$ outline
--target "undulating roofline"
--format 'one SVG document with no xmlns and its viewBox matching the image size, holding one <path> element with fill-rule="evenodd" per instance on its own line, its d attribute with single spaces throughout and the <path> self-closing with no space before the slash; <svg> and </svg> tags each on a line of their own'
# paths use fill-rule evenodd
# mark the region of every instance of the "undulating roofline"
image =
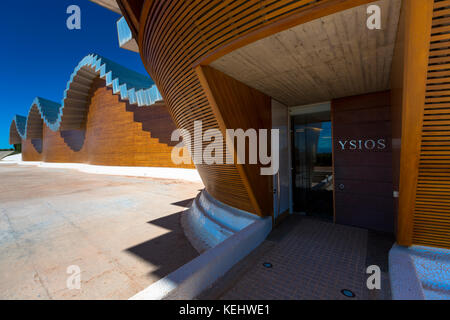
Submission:
<svg viewBox="0 0 450 320">
<path fill-rule="evenodd" d="M 138 106 L 150 106 L 163 99 L 154 83 L 150 78 L 124 67 L 110 60 L 96 54 L 89 54 L 83 58 L 75 68 L 66 86 L 61 104 L 40 97 L 36 97 L 31 104 L 27 117 L 16 115 L 13 120 L 18 134 L 23 140 L 27 139 L 29 129 L 33 126 L 30 119 L 36 120 L 36 114 L 39 113 L 41 119 L 51 130 L 56 132 L 60 129 L 77 129 L 81 127 L 81 117 L 64 117 L 64 111 L 76 110 L 71 112 L 71 116 L 77 112 L 82 113 L 88 111 L 89 103 L 89 92 L 92 84 L 95 78 L 99 77 L 105 80 L 107 86 L 111 87 L 114 94 L 120 94 L 120 98 Z"/>
</svg>

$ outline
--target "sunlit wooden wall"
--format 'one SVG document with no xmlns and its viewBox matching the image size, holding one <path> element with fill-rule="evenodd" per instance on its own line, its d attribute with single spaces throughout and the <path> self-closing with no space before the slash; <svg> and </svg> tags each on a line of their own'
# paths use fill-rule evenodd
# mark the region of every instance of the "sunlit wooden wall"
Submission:
<svg viewBox="0 0 450 320">
<path fill-rule="evenodd" d="M 313 20 L 335 12 L 370 2 L 366 0 L 343 1 L 339 0 L 315 0 L 287 1 L 283 0 L 255 1 L 238 0 L 231 3 L 219 0 L 205 1 L 177 1 L 149 0 L 145 1 L 119 0 L 118 3 L 138 42 L 140 52 L 147 70 L 159 89 L 177 126 L 192 131 L 195 120 L 203 120 L 203 130 L 220 129 L 219 120 L 216 116 L 194 69 L 197 65 L 207 65 L 221 56 L 246 44 L 299 24 Z M 260 215 L 267 215 L 260 208 L 265 207 L 265 198 L 271 197 L 271 193 L 251 198 L 259 192 L 251 185 L 245 166 L 241 168 L 235 165 L 196 165 L 209 193 L 219 200 L 229 205 Z"/>
<path fill-rule="evenodd" d="M 441 247 L 450 247 L 450 101 L 450 60 L 448 56 L 450 49 L 450 20 L 448 16 L 450 11 L 450 1 L 430 0 L 412 0 L 403 2 L 399 31 L 392 70 L 392 116 L 394 147 L 394 185 L 399 191 L 397 206 L 398 215 L 397 224 L 397 241 L 403 245 L 419 244 Z"/>
<path fill-rule="evenodd" d="M 118 95 L 113 94 L 112 89 L 106 86 L 103 79 L 97 78 L 91 89 L 91 94 L 85 129 L 53 132 L 44 123 L 42 138 L 42 148 L 41 152 L 33 145 L 30 138 L 23 142 L 23 151 L 22 155 L 24 161 L 40 161 L 66 163 L 85 163 L 97 165 L 122 166 L 180 167 L 185 168 L 196 168 L 193 164 L 186 164 L 176 165 L 172 162 L 171 155 L 174 145 L 170 140 L 171 133 L 176 128 L 164 105 L 157 105 L 141 108 L 129 105 L 127 101 L 121 101 Z"/>
</svg>

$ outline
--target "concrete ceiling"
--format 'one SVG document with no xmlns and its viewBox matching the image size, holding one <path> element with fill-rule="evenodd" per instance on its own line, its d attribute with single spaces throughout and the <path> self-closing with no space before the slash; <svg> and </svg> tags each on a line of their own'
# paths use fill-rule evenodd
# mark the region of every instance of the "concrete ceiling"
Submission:
<svg viewBox="0 0 450 320">
<path fill-rule="evenodd" d="M 232 52 L 213 62 L 211 66 L 240 81 L 269 95 L 288 106 L 294 106 L 330 100 L 336 98 L 389 89 L 390 72 L 402 0 L 383 0 L 372 3 L 381 6 L 382 30 L 369 30 L 366 25 L 367 17 L 367 5 L 357 7 L 300 25 L 255 42 Z"/>
</svg>

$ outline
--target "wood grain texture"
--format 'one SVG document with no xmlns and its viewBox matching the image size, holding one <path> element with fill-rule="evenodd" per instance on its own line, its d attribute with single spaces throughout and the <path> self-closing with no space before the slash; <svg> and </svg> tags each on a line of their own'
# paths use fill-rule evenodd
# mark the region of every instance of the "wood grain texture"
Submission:
<svg viewBox="0 0 450 320">
<path fill-rule="evenodd" d="M 394 186 L 399 188 L 397 231 L 397 240 L 399 244 L 408 246 L 413 244 L 413 224 L 416 195 L 416 190 L 419 173 L 418 171 L 421 151 L 421 138 L 427 76 L 433 0 L 412 0 L 403 2 L 401 18 L 392 68 L 392 113 L 394 144 Z"/>
<path fill-rule="evenodd" d="M 11 145 L 20 144 L 22 143 L 22 139 L 19 134 L 17 130 L 17 126 L 16 125 L 15 120 L 13 120 L 10 126 L 9 137 L 9 144 Z"/>
<path fill-rule="evenodd" d="M 175 128 L 173 122 L 164 105 L 159 105 L 141 108 L 130 105 L 125 101 L 121 101 L 118 95 L 113 94 L 112 89 L 106 86 L 103 79 L 98 78 L 93 81 L 85 130 L 69 130 L 53 132 L 44 123 L 43 130 L 43 138 L 42 155 L 36 155 L 29 139 L 23 143 L 24 147 L 23 157 L 25 161 L 36 161 L 40 160 L 48 162 L 69 163 L 85 163 L 97 165 L 124 166 L 177 167 L 184 168 L 196 168 L 193 164 L 174 165 L 171 158 L 174 143 L 170 141 L 170 134 Z M 155 134 L 151 131 L 155 127 Z"/>
<path fill-rule="evenodd" d="M 33 144 L 32 139 L 28 139 L 26 140 L 22 140 L 22 160 L 25 161 L 42 161 L 43 159 L 43 154 L 39 152 L 38 151 Z"/>
<path fill-rule="evenodd" d="M 213 110 L 223 136 L 226 137 L 226 129 L 241 129 L 245 131 L 249 129 L 266 129 L 270 130 L 272 127 L 271 110 L 271 98 L 257 90 L 251 88 L 219 71 L 207 66 L 200 66 L 195 69 Z M 245 164 L 235 164 L 242 178 L 251 202 L 252 210 L 246 210 L 262 216 L 270 216 L 273 211 L 272 197 L 266 195 L 271 195 L 273 179 L 272 176 L 263 176 L 260 174 L 261 164 L 248 164 L 249 148 L 247 144 L 246 153 L 247 160 Z M 235 142 L 233 153 L 237 155 L 237 145 Z"/>
<path fill-rule="evenodd" d="M 335 186 L 335 221 L 338 223 L 387 232 L 394 232 L 392 169 L 391 135 L 390 112 L 390 91 L 337 99 L 332 101 L 333 143 Z M 339 141 L 362 140 L 372 140 L 377 141 L 384 138 L 386 147 L 382 149 L 376 148 L 369 150 L 364 148 L 353 150 L 348 149 L 342 150 Z M 344 185 L 343 189 L 338 187 Z"/>
<path fill-rule="evenodd" d="M 428 58 L 428 68 L 425 99 L 425 103 L 421 102 L 423 120 L 420 136 L 421 140 L 417 182 L 415 192 L 415 201 L 412 234 L 412 244 L 450 248 L 450 82 L 448 77 L 450 66 L 450 23 L 448 16 L 450 9 L 450 1 L 434 1 L 432 26 Z"/>
<path fill-rule="evenodd" d="M 288 10 L 271 22 L 250 30 L 215 49 L 195 62 L 194 67 L 201 64 L 206 65 L 210 64 L 218 59 L 231 52 L 244 46 L 301 24 L 307 23 L 316 19 L 319 19 L 328 15 L 373 2 L 375 0 L 334 0 L 326 1 L 320 0 L 315 3 L 311 3 L 311 1 L 303 1 L 299 0 L 287 6 Z M 289 12 L 289 8 L 302 6 L 302 4 L 308 6 L 303 10 L 295 9 Z"/>
<path fill-rule="evenodd" d="M 151 77 L 157 85 L 168 107 L 170 113 L 177 127 L 186 129 L 193 133 L 194 120 L 202 120 L 204 130 L 221 128 L 198 78 L 192 66 L 220 48 L 227 46 L 253 32 L 268 32 L 264 28 L 291 17 L 297 19 L 280 25 L 270 31 L 274 33 L 302 23 L 323 16 L 370 1 L 314 0 L 305 0 L 293 1 L 282 0 L 248 1 L 240 0 L 232 2 L 215 0 L 209 1 L 168 1 L 157 0 L 144 2 L 139 23 L 138 43 L 144 64 Z M 248 211 L 251 200 L 245 185 L 245 177 L 236 165 L 197 165 L 197 169 L 209 193 L 215 198 L 229 205 Z M 120 7 L 125 7 L 126 0 L 119 0 Z M 301 20 L 296 14 L 304 14 Z M 255 209 L 249 212 L 256 213 Z"/>
<path fill-rule="evenodd" d="M 366 28 L 367 6 L 360 6 L 320 18 L 265 38 L 234 51 L 211 63 L 212 67 L 290 106 L 297 106 L 373 92 L 389 90 L 390 69 L 396 36 L 401 4 L 401 0 L 382 0 L 372 3 L 381 7 L 382 17 L 382 30 L 370 30 Z"/>
</svg>

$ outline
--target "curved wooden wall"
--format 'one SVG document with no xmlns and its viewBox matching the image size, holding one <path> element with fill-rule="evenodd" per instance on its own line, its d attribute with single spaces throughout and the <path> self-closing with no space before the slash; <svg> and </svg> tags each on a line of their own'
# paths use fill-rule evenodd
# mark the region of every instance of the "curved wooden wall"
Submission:
<svg viewBox="0 0 450 320">
<path fill-rule="evenodd" d="M 130 105 L 127 101 L 121 100 L 119 96 L 113 93 L 113 89 L 107 87 L 104 79 L 96 78 L 93 82 L 91 89 L 90 101 L 85 124 L 85 130 L 52 131 L 44 122 L 42 129 L 42 153 L 38 153 L 30 137 L 23 141 L 22 154 L 24 161 L 39 161 L 69 163 L 87 163 L 96 165 L 127 166 L 175 167 L 186 168 L 195 168 L 194 165 L 174 165 L 171 159 L 171 153 L 174 147 L 172 142 L 169 143 L 171 132 L 176 128 L 164 105 L 156 105 L 148 107 L 139 107 Z M 151 131 L 153 126 L 155 126 L 155 135 Z M 146 131 L 142 128 L 147 125 Z"/>
<path fill-rule="evenodd" d="M 11 124 L 10 126 L 9 139 L 9 144 L 13 145 L 16 144 L 21 144 L 22 142 L 22 140 L 18 132 L 17 127 L 16 120 L 14 119 Z"/>
<path fill-rule="evenodd" d="M 43 159 L 43 154 L 36 149 L 35 145 L 37 141 L 32 141 L 32 139 L 25 139 L 27 140 L 22 140 L 22 160 L 25 161 L 42 161 Z"/>
<path fill-rule="evenodd" d="M 425 104 L 423 106 L 423 122 L 421 134 L 420 152 L 413 224 L 413 235 L 412 240 L 413 244 L 427 245 L 450 248 L 450 58 L 449 54 L 450 50 L 450 1 L 435 1 L 434 5 L 429 54 Z"/>
<path fill-rule="evenodd" d="M 133 7 L 131 0 L 119 0 L 118 2 L 125 17 L 137 34 L 140 52 L 147 70 L 157 85 L 177 126 L 192 131 L 195 120 L 203 120 L 203 130 L 214 129 L 221 129 L 197 75 L 193 68 L 200 63 L 206 64 L 226 53 L 248 43 L 291 27 L 335 12 L 370 2 L 366 0 L 305 0 L 291 1 L 281 0 L 249 1 L 245 0 L 229 1 L 212 0 L 206 1 L 178 1 L 148 0 L 144 2 L 143 6 Z M 259 197 L 255 206 L 252 202 L 252 195 L 256 193 L 245 174 L 248 170 L 241 170 L 235 165 L 197 165 L 198 170 L 209 193 L 217 199 L 229 205 L 260 215 L 265 215 L 259 208 L 264 207 L 264 201 Z M 135 21 L 140 15 L 140 22 Z"/>
</svg>

